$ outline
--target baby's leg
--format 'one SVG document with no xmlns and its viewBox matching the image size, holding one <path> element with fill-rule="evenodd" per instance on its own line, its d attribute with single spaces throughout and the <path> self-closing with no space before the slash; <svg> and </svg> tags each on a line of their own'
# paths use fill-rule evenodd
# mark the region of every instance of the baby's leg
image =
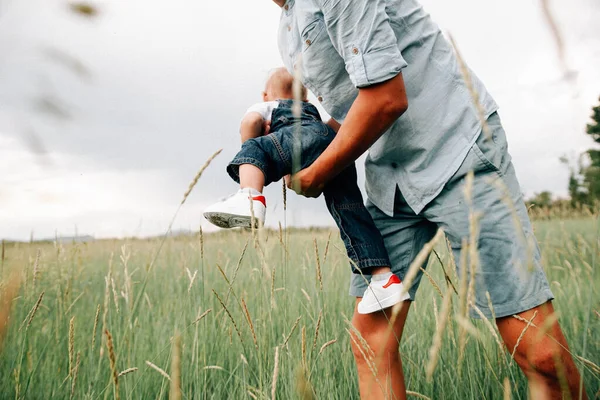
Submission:
<svg viewBox="0 0 600 400">
<path fill-rule="evenodd" d="M 352 165 L 339 175 L 326 186 L 324 193 L 327 205 L 338 226 L 348 254 L 352 261 L 353 272 L 360 273 L 364 280 L 370 280 L 366 290 L 357 306 L 358 313 L 365 314 L 376 312 L 393 306 L 402 301 L 410 299 L 407 289 L 402 283 L 399 277 L 391 272 L 390 263 L 383 239 L 372 218 L 363 203 L 363 199 L 357 184 L 356 167 Z"/>
<path fill-rule="evenodd" d="M 240 188 L 244 189 L 247 188 L 253 189 L 257 191 L 262 193 L 263 189 L 265 185 L 265 176 L 262 170 L 256 166 L 251 164 L 243 164 L 239 166 L 239 174 Z"/>
<path fill-rule="evenodd" d="M 277 172 L 277 164 L 273 160 L 274 145 L 271 138 L 264 137 L 249 139 L 244 143 L 241 150 L 227 167 L 227 171 L 234 180 L 240 183 L 241 188 L 235 193 L 205 209 L 204 215 L 207 220 L 220 227 L 225 228 L 243 227 L 247 228 L 259 226 L 265 222 L 267 201 L 262 193 L 265 183 L 270 181 Z"/>
<path fill-rule="evenodd" d="M 356 168 L 353 164 L 345 170 L 327 185 L 324 190 L 325 201 L 330 212 L 339 228 L 341 236 L 346 248 L 348 255 L 353 262 L 353 272 L 368 275 L 391 274 L 389 258 L 381 234 L 375 225 L 371 216 L 364 205 L 362 195 L 357 184 Z"/>
<path fill-rule="evenodd" d="M 242 148 L 230 163 L 227 168 L 229 175 L 244 188 L 251 188 L 262 193 L 263 187 L 282 178 L 286 174 L 290 173 L 290 163 L 287 161 L 290 157 L 288 153 L 282 149 L 280 137 L 281 132 L 275 132 L 266 136 L 247 140 L 242 146 Z"/>
</svg>

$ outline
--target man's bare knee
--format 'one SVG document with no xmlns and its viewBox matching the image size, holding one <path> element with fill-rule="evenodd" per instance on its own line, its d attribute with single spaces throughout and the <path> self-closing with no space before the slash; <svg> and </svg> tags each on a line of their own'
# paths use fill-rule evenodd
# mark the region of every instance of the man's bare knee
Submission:
<svg viewBox="0 0 600 400">
<path fill-rule="evenodd" d="M 361 323 L 353 320 L 355 330 L 351 333 L 352 337 L 352 349 L 357 367 L 360 371 L 362 370 L 368 373 L 374 373 L 374 371 L 382 372 L 381 369 L 386 370 L 389 365 L 391 360 L 399 360 L 400 356 L 399 347 L 399 343 L 396 339 L 388 325 L 374 321 L 374 323 Z M 369 319 L 365 319 L 360 322 L 365 322 Z"/>
<path fill-rule="evenodd" d="M 556 376 L 557 371 L 556 366 L 556 360 L 560 358 L 554 346 L 545 347 L 543 346 L 535 346 L 534 348 L 528 349 L 523 348 L 516 351 L 514 355 L 514 359 L 526 375 L 530 376 L 532 375 L 548 377 Z"/>
<path fill-rule="evenodd" d="M 363 315 L 355 313 L 352 322 L 355 332 L 353 332 L 353 352 L 358 363 L 371 353 L 377 356 L 387 355 L 388 356 L 397 356 L 399 353 L 399 343 L 410 304 L 406 303 L 394 318 L 392 310 L 387 310 L 385 314 L 381 312 Z"/>
</svg>

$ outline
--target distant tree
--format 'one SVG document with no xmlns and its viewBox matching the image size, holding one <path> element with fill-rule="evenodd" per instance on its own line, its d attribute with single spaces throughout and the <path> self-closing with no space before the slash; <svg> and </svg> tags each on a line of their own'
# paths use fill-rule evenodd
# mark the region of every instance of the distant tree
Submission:
<svg viewBox="0 0 600 400">
<path fill-rule="evenodd" d="M 587 151 L 590 163 L 582 172 L 583 178 L 583 185 L 587 194 L 587 199 L 586 203 L 591 204 L 600 199 L 600 150 L 592 149 Z M 586 131 L 596 143 L 600 143 L 600 104 L 592 108 L 591 122 L 587 124 Z"/>
<path fill-rule="evenodd" d="M 569 173 L 568 190 L 571 206 L 574 207 L 580 204 L 588 204 L 588 193 L 584 183 L 584 177 L 586 169 L 583 164 L 583 159 L 586 153 L 583 153 L 575 160 L 571 157 L 564 156 L 560 157 L 560 161 L 569 168 Z"/>
<path fill-rule="evenodd" d="M 590 165 L 585 170 L 583 174 L 584 178 L 584 185 L 587 191 L 588 197 L 588 204 L 600 199 L 600 150 L 591 149 L 587 151 L 590 161 Z M 592 108 L 591 122 L 587 124 L 586 131 L 596 143 L 600 143 L 600 104 Z"/>
<path fill-rule="evenodd" d="M 571 201 L 571 206 L 575 206 L 578 204 L 587 203 L 587 193 L 582 190 L 582 186 L 580 181 L 574 173 L 572 173 L 569 178 L 568 190 Z"/>
<path fill-rule="evenodd" d="M 600 143 L 600 104 L 597 106 L 592 108 L 592 113 L 591 117 L 592 121 L 591 123 L 587 124 L 587 133 L 593 138 L 596 143 Z M 600 98 L 599 101 L 600 103 Z"/>
<path fill-rule="evenodd" d="M 568 166 L 570 171 L 568 189 L 572 205 L 583 204 L 591 205 L 600 200 L 600 150 L 594 149 L 590 149 L 580 156 L 575 166 L 567 157 L 561 157 L 561 162 Z M 596 143 L 600 144 L 600 104 L 592 108 L 591 122 L 587 124 L 586 132 L 592 139 Z M 584 158 L 587 158 L 587 162 L 584 162 Z"/>
<path fill-rule="evenodd" d="M 537 207 L 548 207 L 552 206 L 553 201 L 552 198 L 552 193 L 548 191 L 543 191 L 543 192 L 535 194 L 534 197 L 529 200 L 529 202 Z"/>
</svg>

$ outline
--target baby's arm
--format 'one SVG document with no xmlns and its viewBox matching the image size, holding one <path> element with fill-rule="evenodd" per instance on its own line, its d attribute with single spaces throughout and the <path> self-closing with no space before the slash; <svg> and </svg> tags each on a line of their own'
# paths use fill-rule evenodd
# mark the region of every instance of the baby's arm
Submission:
<svg viewBox="0 0 600 400">
<path fill-rule="evenodd" d="M 327 122 L 326 124 L 332 128 L 336 133 L 338 132 L 341 126 L 341 124 L 334 119 L 332 118 L 330 118 Z"/>
<path fill-rule="evenodd" d="M 250 139 L 259 137 L 263 135 L 265 125 L 265 121 L 260 113 L 254 112 L 248 112 L 243 118 L 240 127 L 240 131 L 242 143 Z"/>
<path fill-rule="evenodd" d="M 276 101 L 270 101 L 256 104 L 250 107 L 246 112 L 242 120 L 240 130 L 242 143 L 250 139 L 259 137 L 269 133 L 268 129 L 270 122 L 273 109 L 277 107 L 279 103 Z"/>
</svg>

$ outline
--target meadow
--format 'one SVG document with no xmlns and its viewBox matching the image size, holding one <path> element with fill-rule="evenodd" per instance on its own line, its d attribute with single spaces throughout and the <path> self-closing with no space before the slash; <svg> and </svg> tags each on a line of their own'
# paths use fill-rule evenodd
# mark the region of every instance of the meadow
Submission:
<svg viewBox="0 0 600 400">
<path fill-rule="evenodd" d="M 348 296 L 349 265 L 335 230 L 287 230 L 233 231 L 154 239 L 97 240 L 86 243 L 16 243 L 4 245 L 2 257 L 2 296 L 0 304 L 0 398 L 148 399 L 159 398 L 210 399 L 358 399 L 358 390 L 349 332 L 354 300 Z M 460 287 L 443 239 L 436 245 L 400 344 L 410 398 L 453 399 L 526 399 L 527 383 L 507 351 L 498 346 L 495 324 L 461 318 L 460 297 L 445 280 L 444 268 L 453 285 Z M 535 222 L 535 228 L 561 323 L 584 378 L 589 398 L 600 396 L 600 276 L 597 271 L 598 229 L 595 217 Z M 450 313 L 444 317 L 442 295 L 452 299 Z M 429 356 L 436 332 L 440 334 L 441 345 Z M 426 373 L 434 357 L 437 365 L 429 380 Z"/>
</svg>

